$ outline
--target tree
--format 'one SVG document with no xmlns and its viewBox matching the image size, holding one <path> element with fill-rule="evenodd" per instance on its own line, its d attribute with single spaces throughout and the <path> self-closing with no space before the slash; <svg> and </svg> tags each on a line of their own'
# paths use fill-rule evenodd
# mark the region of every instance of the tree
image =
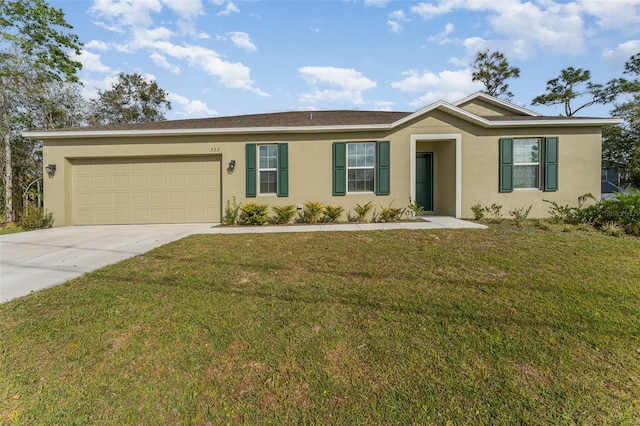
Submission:
<svg viewBox="0 0 640 426">
<path fill-rule="evenodd" d="M 62 11 L 51 7 L 43 0 L 0 0 L 0 131 L 3 159 L 3 191 L 4 221 L 11 222 L 14 218 L 13 202 L 14 170 L 13 145 L 24 140 L 19 136 L 32 120 L 34 102 L 42 93 L 43 87 L 52 82 L 66 81 L 78 82 L 77 73 L 82 65 L 71 57 L 69 51 L 79 55 L 81 46 L 77 36 L 68 32 L 72 27 L 66 22 Z"/>
<path fill-rule="evenodd" d="M 610 81 L 605 85 L 592 83 L 591 78 L 590 71 L 579 68 L 569 67 L 562 70 L 559 77 L 552 79 L 547 82 L 546 93 L 533 99 L 532 105 L 564 105 L 565 113 L 566 116 L 572 116 L 582 109 L 595 104 L 608 104 L 612 102 L 621 94 L 629 91 L 629 87 L 628 82 L 624 79 L 614 79 Z M 572 102 L 580 98 L 586 96 L 589 100 L 576 108 L 573 107 Z"/>
<path fill-rule="evenodd" d="M 625 82 L 627 89 L 633 96 L 625 102 L 616 106 L 611 112 L 613 116 L 624 119 L 623 123 L 603 129 L 603 167 L 608 168 L 614 168 L 624 177 L 627 184 L 640 188 L 640 81 L 640 53 L 631 57 L 625 65 L 625 74 L 635 75 L 635 80 Z"/>
<path fill-rule="evenodd" d="M 507 79 L 520 77 L 520 69 L 516 67 L 511 67 L 502 53 L 497 51 L 491 52 L 487 50 L 477 52 L 474 63 L 472 65 L 474 70 L 472 77 L 472 81 L 479 81 L 484 84 L 485 88 L 483 92 L 496 97 L 504 95 L 509 99 L 514 96 L 508 89 L 509 85 L 505 83 Z"/>
<path fill-rule="evenodd" d="M 165 111 L 171 109 L 171 105 L 167 98 L 168 93 L 154 81 L 148 81 L 139 74 L 128 74 L 120 73 L 117 81 L 110 90 L 98 91 L 98 99 L 91 99 L 91 113 L 89 119 L 91 125 L 121 124 L 154 121 L 160 121 L 165 119 Z"/>
</svg>

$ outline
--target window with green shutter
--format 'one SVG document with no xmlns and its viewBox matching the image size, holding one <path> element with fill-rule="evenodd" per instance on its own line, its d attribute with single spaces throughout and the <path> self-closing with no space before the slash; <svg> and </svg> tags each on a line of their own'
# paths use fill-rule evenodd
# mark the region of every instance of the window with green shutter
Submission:
<svg viewBox="0 0 640 426">
<path fill-rule="evenodd" d="M 500 138 L 499 143 L 499 192 L 511 192 L 515 189 L 542 189 L 546 191 L 556 191 L 558 187 L 558 137 L 549 137 L 547 138 Z"/>
<path fill-rule="evenodd" d="M 390 195 L 390 141 L 379 141 L 377 142 L 355 142 L 351 143 L 341 142 L 334 142 L 332 147 L 333 153 L 333 174 L 332 179 L 334 196 L 341 196 L 349 193 L 368 192 L 380 195 Z"/>
<path fill-rule="evenodd" d="M 261 145 L 251 144 L 247 144 L 245 148 L 246 152 L 246 197 L 256 197 L 256 195 L 274 194 L 280 197 L 284 197 L 288 196 L 289 185 L 288 172 L 288 144 L 284 143 L 278 144 L 265 144 Z"/>
</svg>

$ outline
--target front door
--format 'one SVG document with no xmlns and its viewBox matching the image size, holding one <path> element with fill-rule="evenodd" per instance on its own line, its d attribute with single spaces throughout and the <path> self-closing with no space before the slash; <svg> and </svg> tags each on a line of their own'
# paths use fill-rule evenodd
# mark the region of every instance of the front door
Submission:
<svg viewBox="0 0 640 426">
<path fill-rule="evenodd" d="M 433 211 L 433 153 L 429 152 L 418 152 L 416 155 L 416 204 L 421 207 L 426 211 Z"/>
</svg>

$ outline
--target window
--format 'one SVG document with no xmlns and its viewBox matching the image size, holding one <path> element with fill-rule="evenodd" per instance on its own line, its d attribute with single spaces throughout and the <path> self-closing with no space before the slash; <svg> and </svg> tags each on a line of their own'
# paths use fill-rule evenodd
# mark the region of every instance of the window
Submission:
<svg viewBox="0 0 640 426">
<path fill-rule="evenodd" d="M 374 192 L 374 187 L 375 150 L 376 146 L 375 143 L 349 143 L 347 146 L 347 192 Z"/>
<path fill-rule="evenodd" d="M 540 138 L 533 139 L 513 139 L 513 189 L 528 189 L 540 187 Z"/>
<path fill-rule="evenodd" d="M 278 149 L 278 145 L 259 145 L 259 194 L 276 194 L 277 192 Z"/>
<path fill-rule="evenodd" d="M 344 196 L 348 193 L 372 192 L 378 195 L 390 195 L 390 141 L 378 141 L 376 142 L 356 142 L 352 143 L 342 142 L 334 142 L 332 147 L 333 153 L 333 169 L 332 180 L 333 188 L 332 195 L 337 196 Z"/>
<path fill-rule="evenodd" d="M 257 195 L 274 194 L 280 197 L 284 197 L 288 196 L 288 144 L 286 143 L 260 145 L 252 144 L 246 144 L 245 149 L 246 173 L 246 197 L 256 197 Z"/>
<path fill-rule="evenodd" d="M 548 137 L 544 138 L 503 138 L 499 140 L 499 192 L 511 192 L 515 189 L 541 189 L 545 191 L 558 191 L 558 137 Z"/>
</svg>

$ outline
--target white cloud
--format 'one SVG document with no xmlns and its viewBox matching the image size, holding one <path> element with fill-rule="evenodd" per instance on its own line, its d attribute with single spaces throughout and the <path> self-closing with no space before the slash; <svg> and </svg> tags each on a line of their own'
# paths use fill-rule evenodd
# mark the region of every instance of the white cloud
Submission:
<svg viewBox="0 0 640 426">
<path fill-rule="evenodd" d="M 71 56 L 74 60 L 81 62 L 83 66 L 83 70 L 93 72 L 109 73 L 112 69 L 101 62 L 101 55 L 90 52 L 86 50 L 82 50 L 80 55 L 76 55 L 72 51 Z"/>
<path fill-rule="evenodd" d="M 250 76 L 250 69 L 241 63 L 225 60 L 214 50 L 200 46 L 186 43 L 179 45 L 171 41 L 177 34 L 165 26 L 154 27 L 152 14 L 161 12 L 163 7 L 168 8 L 179 16 L 181 20 L 177 24 L 180 31 L 198 38 L 209 37 L 203 33 L 197 34 L 194 27 L 188 27 L 186 20 L 202 14 L 202 4 L 200 0 L 95 0 L 91 10 L 94 15 L 106 20 L 105 26 L 112 24 L 124 29 L 129 35 L 128 40 L 122 43 L 110 45 L 115 50 L 132 54 L 142 50 L 147 52 L 156 65 L 176 73 L 180 72 L 183 65 L 178 61 L 184 61 L 190 66 L 201 70 L 217 78 L 223 86 L 232 89 L 241 89 L 251 91 L 262 97 L 270 96 L 256 87 Z M 258 50 L 246 33 L 234 32 L 228 34 L 233 43 L 242 48 L 252 51 Z M 216 5 L 225 7 L 221 14 L 237 12 L 239 10 L 232 1 L 210 0 Z"/>
<path fill-rule="evenodd" d="M 184 19 L 191 19 L 197 16 L 204 14 L 203 6 L 200 0 L 162 0 L 162 3 L 172 10 L 180 15 Z"/>
<path fill-rule="evenodd" d="M 364 0 L 365 7 L 366 6 L 381 7 L 385 7 L 390 1 L 391 0 Z"/>
<path fill-rule="evenodd" d="M 597 1 L 590 0 L 577 0 L 577 7 L 585 13 L 593 16 L 598 26 L 604 30 L 614 30 L 632 33 L 636 33 L 640 32 L 640 27 L 638 24 L 640 21 L 640 1 L 636 0 Z"/>
<path fill-rule="evenodd" d="M 640 40 L 630 40 L 620 44 L 613 49 L 608 49 L 603 52 L 602 56 L 605 61 L 610 64 L 613 69 L 623 70 L 623 64 L 628 61 L 630 57 L 640 52 Z"/>
<path fill-rule="evenodd" d="M 387 22 L 387 24 L 392 32 L 396 33 L 400 33 L 403 29 L 402 24 L 404 22 L 408 22 L 403 10 L 397 10 L 391 13 L 390 12 Z"/>
<path fill-rule="evenodd" d="M 199 100 L 192 100 L 175 93 L 168 93 L 168 99 L 172 104 L 172 108 L 178 116 L 186 117 L 190 118 L 207 117 L 217 116 L 219 114 L 214 110 L 209 108 L 207 104 Z M 180 105 L 180 109 L 176 111 L 176 105 Z"/>
<path fill-rule="evenodd" d="M 447 36 L 454 32 L 455 28 L 454 23 L 447 23 L 443 31 L 433 36 L 428 37 L 428 41 L 435 42 L 441 45 L 450 44 L 453 40 Z"/>
<path fill-rule="evenodd" d="M 380 111 L 390 111 L 394 110 L 392 108 L 394 104 L 394 102 L 390 101 L 373 101 L 372 104 L 374 105 L 374 109 Z"/>
<path fill-rule="evenodd" d="M 226 34 L 228 35 L 235 46 L 246 50 L 250 52 L 254 52 L 257 51 L 257 47 L 255 45 L 251 40 L 249 35 L 244 32 L 230 32 Z"/>
<path fill-rule="evenodd" d="M 301 103 L 309 103 L 313 104 L 324 101 L 331 102 L 344 102 L 359 105 L 364 103 L 363 97 L 361 92 L 353 90 L 340 90 L 328 89 L 326 90 L 315 90 L 311 92 L 302 94 L 299 99 Z"/>
<path fill-rule="evenodd" d="M 436 74 L 429 71 L 425 71 L 421 73 L 416 70 L 407 71 L 403 73 L 404 79 L 391 84 L 392 87 L 408 93 L 425 93 L 409 104 L 415 107 L 421 107 L 439 100 L 454 101 L 465 97 L 470 93 L 474 93 L 482 88 L 481 83 L 472 81 L 472 73 L 471 69 L 465 69 L 453 71 L 446 70 Z"/>
<path fill-rule="evenodd" d="M 242 64 L 225 61 L 221 59 L 218 53 L 213 50 L 199 46 L 191 45 L 176 45 L 172 43 L 164 41 L 156 41 L 145 46 L 156 50 L 165 56 L 187 61 L 192 66 L 197 67 L 214 76 L 218 77 L 223 85 L 228 88 L 250 90 L 262 97 L 270 96 L 262 91 L 253 87 L 254 83 L 250 77 L 250 69 Z"/>
<path fill-rule="evenodd" d="M 223 16 L 229 15 L 233 13 L 238 13 L 239 11 L 238 7 L 231 1 L 227 2 L 227 3 L 225 8 L 216 15 Z"/>
<path fill-rule="evenodd" d="M 114 71 L 108 75 L 105 76 L 101 79 L 83 78 L 83 85 L 81 90 L 82 96 L 86 99 L 96 99 L 98 96 L 98 90 L 103 91 L 112 89 L 113 85 L 118 81 L 118 73 Z"/>
<path fill-rule="evenodd" d="M 340 68 L 334 67 L 320 67 L 308 66 L 297 69 L 308 84 L 315 86 L 324 85 L 333 86 L 329 89 L 316 89 L 311 92 L 300 95 L 300 101 L 304 103 L 316 103 L 321 101 L 338 102 L 347 102 L 356 105 L 364 103 L 362 91 L 376 87 L 376 83 L 365 77 L 359 72 L 353 69 Z"/>
<path fill-rule="evenodd" d="M 85 48 L 89 49 L 104 50 L 108 50 L 110 47 L 108 43 L 101 41 L 96 40 L 92 40 L 84 45 Z"/>
<path fill-rule="evenodd" d="M 562 3 L 546 0 L 537 2 L 514 0 L 441 0 L 437 2 L 424 2 L 411 7 L 411 12 L 427 20 L 442 16 L 460 9 L 480 13 L 489 13 L 488 21 L 495 33 L 505 37 L 509 44 L 519 46 L 519 57 L 530 57 L 538 50 L 545 53 L 560 54 L 578 54 L 585 51 L 585 42 L 586 32 L 582 14 L 584 10 L 574 2 Z M 617 2 L 605 2 L 608 4 Z"/>
<path fill-rule="evenodd" d="M 326 66 L 327 67 L 307 66 L 298 69 L 303 78 L 310 84 L 315 85 L 325 83 L 330 85 L 337 86 L 344 89 L 361 91 L 376 87 L 376 83 L 365 77 L 359 72 L 353 69 L 341 68 Z"/>
<path fill-rule="evenodd" d="M 95 0 L 91 9 L 92 12 L 113 20 L 117 20 L 120 24 L 129 25 L 133 25 L 150 26 L 153 22 L 151 17 L 151 13 L 159 13 L 162 9 L 162 3 L 158 0 Z"/>
<path fill-rule="evenodd" d="M 155 52 L 150 55 L 150 59 L 152 59 L 155 64 L 160 67 L 168 70 L 175 74 L 180 74 L 181 69 L 178 65 L 172 64 L 168 61 L 166 57 L 156 52 Z"/>
</svg>

